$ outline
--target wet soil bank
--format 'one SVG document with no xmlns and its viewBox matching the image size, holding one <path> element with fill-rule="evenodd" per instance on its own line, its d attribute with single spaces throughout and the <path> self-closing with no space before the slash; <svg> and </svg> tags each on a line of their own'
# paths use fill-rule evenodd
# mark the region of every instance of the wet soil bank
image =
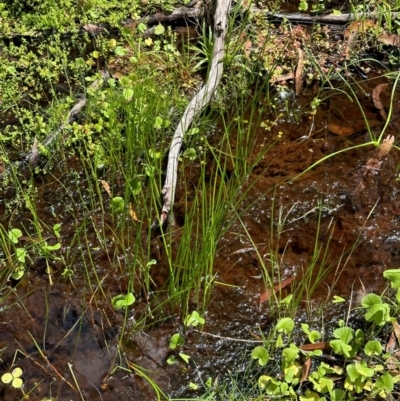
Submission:
<svg viewBox="0 0 400 401">
<path fill-rule="evenodd" d="M 189 365 L 167 365 L 169 337 L 181 328 L 179 320 L 168 316 L 168 312 L 157 312 L 153 320 L 144 322 L 147 330 L 124 337 L 119 334 L 133 325 L 147 306 L 145 298 L 138 287 L 135 292 L 138 298 L 133 311 L 117 312 L 104 300 L 127 291 L 128 278 L 118 264 L 128 263 L 131 254 L 118 262 L 111 257 L 118 245 L 114 243 L 112 219 L 103 214 L 103 208 L 87 194 L 86 188 L 90 179 L 82 163 L 73 159 L 59 164 L 52 174 L 35 177 L 33 182 L 36 189 L 37 211 L 41 222 L 53 225 L 55 219 L 62 224 L 61 241 L 75 274 L 72 279 L 61 277 L 62 268 L 58 260 L 51 263 L 53 284 L 51 286 L 45 259 L 36 258 L 22 281 L 9 283 L 2 291 L 0 334 L 1 357 L 0 370 L 5 372 L 14 361 L 24 370 L 25 391 L 31 391 L 30 400 L 39 400 L 49 396 L 55 399 L 125 400 L 156 399 L 143 373 L 149 376 L 166 392 L 175 396 L 196 395 L 187 391 L 189 381 L 200 384 L 210 378 L 228 379 L 232 371 L 239 376 L 247 367 L 246 349 L 253 347 L 260 329 L 267 333 L 278 312 L 272 302 L 260 302 L 260 295 L 265 291 L 264 272 L 268 271 L 276 284 L 292 277 L 292 284 L 283 290 L 283 295 L 299 294 L 301 308 L 296 319 L 318 326 L 323 318 L 327 329 L 343 316 L 349 304 L 322 309 L 336 294 L 350 300 L 358 297 L 365 291 L 382 291 L 384 284 L 381 273 L 386 269 L 400 266 L 400 188 L 398 169 L 400 154 L 395 147 L 382 156 L 373 146 L 345 150 L 370 141 L 366 121 L 378 137 L 384 126 L 384 121 L 372 98 L 372 92 L 380 80 L 358 81 L 356 93 L 363 111 L 345 94 L 327 90 L 315 116 L 304 111 L 316 94 L 314 90 L 297 97 L 290 88 L 284 88 L 273 112 L 262 119 L 278 122 L 269 130 L 257 126 L 258 146 L 274 142 L 272 148 L 253 170 L 249 179 L 241 217 L 222 239 L 215 263 L 217 282 L 207 314 L 203 334 L 194 330 L 188 333 L 185 353 L 192 357 Z M 186 194 L 183 189 L 189 187 L 196 168 L 189 167 L 186 176 L 188 182 L 178 191 L 176 207 L 177 222 L 184 221 L 180 215 Z M 30 212 L 23 211 L 13 216 L 13 223 L 34 232 Z M 4 401 L 21 399 L 22 392 L 0 383 L 0 398 Z M 393 135 L 397 144 L 399 110 L 396 106 L 384 137 Z M 306 276 L 313 283 L 322 271 L 324 278 L 318 287 L 308 286 L 306 292 L 298 293 Z M 160 269 L 153 279 L 159 283 L 168 279 L 162 270 L 163 260 L 159 260 Z M 381 94 L 383 105 L 388 111 L 391 87 Z M 307 171 L 318 160 L 336 152 L 341 152 Z M 97 267 L 88 274 L 85 265 L 89 261 Z M 311 262 L 317 245 L 322 255 Z M 16 193 L 2 193 L 6 203 Z M 98 231 L 108 240 L 101 243 Z M 85 233 L 77 231 L 77 227 L 86 227 Z M 246 343 L 235 342 L 235 338 L 250 341 Z M 392 104 L 397 105 L 397 93 Z M 127 373 L 128 368 L 137 373 Z"/>
</svg>

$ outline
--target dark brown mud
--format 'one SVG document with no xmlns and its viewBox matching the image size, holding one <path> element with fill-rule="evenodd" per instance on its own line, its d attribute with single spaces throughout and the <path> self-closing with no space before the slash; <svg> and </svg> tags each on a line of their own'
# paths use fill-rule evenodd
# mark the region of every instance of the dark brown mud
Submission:
<svg viewBox="0 0 400 401">
<path fill-rule="evenodd" d="M 277 312 L 272 301 L 260 304 L 260 296 L 265 290 L 264 271 L 271 275 L 275 284 L 289 278 L 294 279 L 281 295 L 298 294 L 300 308 L 296 319 L 319 325 L 322 318 L 328 326 L 344 316 L 348 303 L 341 308 L 329 306 L 334 294 L 353 300 L 367 291 L 381 291 L 384 286 L 382 271 L 400 265 L 400 189 L 398 169 L 400 154 L 395 147 L 383 155 L 372 145 L 364 146 L 370 139 L 367 122 L 374 135 L 379 136 L 384 126 L 384 119 L 372 100 L 373 90 L 380 81 L 358 81 L 357 89 L 358 106 L 345 94 L 328 89 L 314 116 L 307 107 L 316 94 L 313 90 L 297 98 L 289 87 L 281 91 L 275 110 L 262 118 L 278 122 L 268 131 L 260 126 L 258 144 L 276 143 L 253 170 L 243 190 L 246 194 L 240 213 L 242 221 L 236 221 L 221 241 L 216 261 L 217 282 L 207 314 L 203 334 L 194 330 L 188 333 L 185 351 L 192 359 L 188 366 L 167 364 L 169 336 L 180 329 L 180 322 L 158 312 L 151 322 L 143 322 L 144 330 L 125 336 L 120 335 L 136 322 L 147 305 L 140 287 L 136 288 L 137 302 L 128 316 L 116 311 L 104 300 L 127 291 L 128 278 L 121 267 L 129 264 L 129 255 L 119 261 L 113 259 L 117 246 L 113 241 L 113 220 L 102 213 L 108 200 L 90 197 L 85 191 L 89 179 L 80 161 L 71 160 L 59 165 L 52 175 L 34 177 L 32 181 L 36 189 L 37 211 L 40 221 L 52 226 L 55 220 L 62 224 L 61 241 L 75 275 L 71 280 L 61 276 L 63 267 L 58 260 L 52 261 L 51 286 L 45 259 L 35 258 L 29 272 L 19 284 L 12 282 L 2 289 L 0 336 L 1 354 L 0 370 L 5 373 L 13 363 L 23 369 L 24 389 L 30 392 L 30 400 L 39 400 L 49 396 L 57 399 L 120 400 L 155 399 L 154 392 L 143 374 L 148 376 L 166 392 L 178 397 L 187 394 L 189 380 L 200 384 L 210 378 L 229 379 L 232 371 L 239 375 L 247 369 L 246 349 L 253 347 L 260 331 L 268 332 Z M 32 217 L 27 210 L 13 216 L 13 225 L 34 233 Z M 5 401 L 22 399 L 22 392 L 0 383 L 0 398 Z M 383 138 L 393 135 L 397 145 L 399 109 L 395 108 Z M 177 196 L 177 222 L 183 221 L 180 205 L 187 193 L 180 189 Z M 380 95 L 385 108 L 389 110 L 390 88 Z M 304 287 L 304 280 L 314 283 L 322 272 L 324 276 L 319 285 Z M 90 260 L 97 268 L 87 274 L 85 265 Z M 54 241 L 51 230 L 45 227 L 43 235 Z M 321 159 L 336 152 L 337 154 L 310 168 Z M 5 192 L 2 198 L 8 203 L 12 197 Z M 318 247 L 322 256 L 312 261 Z M 85 232 L 77 232 L 77 227 L 87 226 Z M 166 274 L 154 280 L 167 281 Z M 233 339 L 248 340 L 244 344 Z M 397 93 L 392 103 L 397 105 Z M 280 112 L 287 117 L 276 117 Z M 351 132 L 348 136 L 336 134 Z"/>
</svg>

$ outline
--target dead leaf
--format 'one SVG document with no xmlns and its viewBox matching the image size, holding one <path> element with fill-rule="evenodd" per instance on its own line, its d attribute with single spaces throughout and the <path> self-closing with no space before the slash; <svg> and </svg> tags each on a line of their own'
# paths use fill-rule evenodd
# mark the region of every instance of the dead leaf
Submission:
<svg viewBox="0 0 400 401">
<path fill-rule="evenodd" d="M 393 330 L 390 337 L 388 342 L 386 346 L 386 352 L 393 352 L 395 350 L 396 346 L 396 338 L 395 331 Z"/>
<path fill-rule="evenodd" d="M 94 24 L 85 24 L 84 26 L 83 24 L 83 29 L 92 34 L 105 32 L 106 30 L 103 26 Z"/>
<path fill-rule="evenodd" d="M 102 180 L 100 180 L 100 182 L 105 190 L 111 198 L 111 195 L 112 197 L 110 187 L 108 183 L 106 181 Z"/>
<path fill-rule="evenodd" d="M 36 167 L 38 164 L 40 156 L 39 149 L 39 145 L 40 145 L 36 137 L 35 137 L 34 141 L 29 157 L 29 165 L 32 167 Z"/>
<path fill-rule="evenodd" d="M 295 74 L 295 91 L 298 95 L 302 92 L 303 88 L 303 78 L 304 60 L 304 56 L 303 52 L 299 47 L 298 50 L 298 61 Z"/>
<path fill-rule="evenodd" d="M 122 73 L 124 72 L 114 69 L 112 70 L 111 71 L 111 76 L 115 79 L 119 79 L 126 74 Z"/>
<path fill-rule="evenodd" d="M 377 153 L 377 158 L 381 159 L 381 158 L 385 156 L 389 153 L 393 146 L 394 142 L 395 139 L 393 135 L 391 136 L 389 136 L 383 140 L 381 145 L 379 147 Z"/>
<path fill-rule="evenodd" d="M 302 366 L 302 375 L 300 381 L 300 387 L 302 383 L 308 379 L 309 374 L 311 367 L 311 358 L 307 358 Z"/>
<path fill-rule="evenodd" d="M 347 27 L 345 30 L 344 34 L 344 38 L 347 39 L 352 36 L 356 33 L 365 33 L 370 29 L 376 29 L 377 25 L 377 21 L 376 21 L 372 19 L 365 19 L 363 20 L 356 20 L 347 25 Z"/>
<path fill-rule="evenodd" d="M 367 162 L 363 167 L 362 165 L 363 176 L 366 176 L 367 174 L 371 174 L 375 175 L 379 173 L 380 170 L 382 165 L 382 161 L 380 161 L 377 157 L 373 156 L 374 157 L 369 158 Z"/>
<path fill-rule="evenodd" d="M 387 33 L 388 32 L 384 32 L 378 37 L 378 41 L 384 44 L 396 47 L 400 47 L 400 35 Z"/>
<path fill-rule="evenodd" d="M 400 327 L 399 323 L 395 322 L 393 322 L 393 326 L 394 332 L 396 336 L 398 343 L 400 343 Z"/>
<path fill-rule="evenodd" d="M 247 40 L 244 45 L 244 50 L 245 56 L 248 60 L 249 59 L 251 51 L 252 46 L 252 42 L 251 40 Z"/>
<path fill-rule="evenodd" d="M 276 285 L 275 285 L 273 289 L 269 289 L 260 295 L 260 305 L 270 299 L 273 294 L 278 292 L 287 286 L 293 281 L 293 277 L 292 277 L 285 280 L 281 283 L 279 283 Z"/>
<path fill-rule="evenodd" d="M 352 127 L 343 126 L 335 124 L 329 123 L 327 126 L 328 129 L 331 133 L 342 136 L 347 137 L 351 135 L 356 132 L 356 129 Z"/>
<path fill-rule="evenodd" d="M 389 84 L 385 83 L 387 84 L 380 84 L 375 87 L 372 93 L 372 96 L 373 102 L 375 106 L 379 111 L 382 117 L 386 120 L 387 116 L 384 105 L 382 101 L 380 96 L 383 91 L 387 88 Z"/>
<path fill-rule="evenodd" d="M 275 77 L 271 77 L 270 82 L 271 83 L 273 84 L 278 82 L 287 81 L 295 78 L 295 74 L 293 72 L 289 72 L 289 73 Z"/>
<path fill-rule="evenodd" d="M 299 347 L 301 350 L 305 351 L 324 350 L 330 350 L 330 346 L 329 343 L 325 342 L 315 342 L 317 343 L 310 344 L 306 344 Z"/>
<path fill-rule="evenodd" d="M 263 341 L 262 337 L 248 329 L 249 334 L 254 338 L 257 340 L 262 341 Z"/>
<path fill-rule="evenodd" d="M 133 207 L 132 203 L 130 203 L 129 206 L 129 213 L 133 220 L 139 222 L 141 222 L 138 218 L 136 213 Z"/>
<path fill-rule="evenodd" d="M 373 20 L 364 19 L 366 20 L 359 20 L 351 22 L 347 27 L 344 33 L 344 38 L 346 41 L 344 49 L 342 55 L 346 60 L 349 56 L 352 48 L 355 43 L 357 38 L 360 33 L 366 33 L 370 29 L 376 29 L 377 22 Z"/>
</svg>

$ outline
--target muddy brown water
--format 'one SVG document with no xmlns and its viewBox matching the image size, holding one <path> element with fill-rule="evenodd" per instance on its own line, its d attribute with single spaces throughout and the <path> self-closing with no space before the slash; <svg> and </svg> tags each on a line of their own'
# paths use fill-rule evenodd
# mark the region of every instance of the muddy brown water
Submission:
<svg viewBox="0 0 400 401">
<path fill-rule="evenodd" d="M 146 305 L 137 288 L 138 299 L 126 320 L 123 314 L 115 311 L 103 299 L 127 291 L 127 280 L 113 261 L 112 221 L 102 215 L 101 208 L 91 205 L 91 199 L 84 194 L 87 178 L 79 160 L 69 160 L 44 177 L 35 177 L 39 219 L 51 227 L 56 222 L 62 223 L 62 243 L 76 274 L 71 281 L 62 277 L 59 262 L 52 262 L 54 284 L 50 286 L 44 259 L 35 259 L 29 272 L 18 285 L 11 283 L 1 290 L 0 346 L 3 350 L 0 362 L 0 373 L 8 371 L 13 362 L 24 370 L 24 389 L 33 401 L 51 396 L 59 400 L 155 400 L 155 394 L 142 375 L 130 373 L 125 369 L 134 365 L 142 368 L 165 392 L 175 396 L 196 396 L 186 388 L 190 381 L 200 384 L 210 378 L 223 382 L 233 376 L 242 376 L 248 367 L 249 351 L 256 344 L 233 341 L 237 339 L 253 341 L 259 331 L 270 331 L 278 313 L 271 302 L 258 302 L 266 287 L 262 277 L 262 264 L 270 272 L 275 271 L 275 281 L 293 278 L 292 284 L 283 290 L 284 295 L 295 293 L 304 279 L 317 241 L 326 256 L 323 265 L 320 257 L 315 264 L 315 272 L 332 267 L 312 294 L 303 294 L 296 319 L 320 329 L 322 318 L 326 327 L 334 326 L 338 319 L 345 317 L 348 304 L 321 309 L 335 295 L 357 300 L 365 291 L 381 291 L 384 287 L 383 270 L 400 266 L 400 189 L 398 169 L 400 154 L 396 148 L 379 159 L 379 167 L 367 163 L 378 154 L 372 146 L 342 152 L 320 164 L 298 178 L 293 179 L 323 157 L 367 141 L 368 136 L 361 110 L 346 95 L 328 91 L 315 116 L 303 112 L 316 93 L 311 91 L 300 98 L 289 88 L 285 88 L 274 112 L 262 117 L 273 121 L 280 111 L 284 115 L 270 131 L 258 128 L 258 145 L 282 136 L 253 170 L 248 182 L 255 182 L 247 191 L 242 221 L 253 241 L 245 233 L 241 223 L 236 221 L 221 241 L 215 263 L 217 282 L 207 314 L 203 334 L 195 330 L 187 332 L 185 353 L 191 356 L 190 364 L 167 365 L 169 337 L 181 328 L 179 319 L 158 316 L 146 329 L 123 338 L 123 348 L 119 347 L 121 329 L 125 320 L 130 326 Z M 376 81 L 359 81 L 357 96 L 373 130 L 378 134 L 385 124 L 371 97 Z M 394 100 L 394 114 L 384 136 L 393 135 L 397 144 L 400 113 L 397 94 Z M 22 392 L 0 382 L 0 398 L 5 401 L 22 399 Z M 23 211 L 13 217 L 13 224 L 33 231 L 30 213 Z M 79 242 L 76 230 L 86 218 L 88 242 Z M 347 137 L 331 133 L 329 126 L 353 128 L 354 133 Z M 85 264 L 90 258 L 96 266 L 96 272 L 85 276 Z M 181 189 L 177 195 L 176 213 L 178 218 L 185 194 Z M 104 232 L 107 242 L 99 243 L 92 226 Z M 271 249 L 277 249 L 279 263 L 271 263 Z M 387 108 L 390 96 L 386 93 L 381 95 Z M 278 236 L 279 220 L 285 222 Z M 81 394 L 75 391 L 78 383 Z"/>
</svg>

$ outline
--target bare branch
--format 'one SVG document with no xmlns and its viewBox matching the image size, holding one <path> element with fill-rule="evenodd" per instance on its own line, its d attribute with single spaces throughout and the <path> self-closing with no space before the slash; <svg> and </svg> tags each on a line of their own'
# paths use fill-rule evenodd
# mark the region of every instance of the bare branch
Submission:
<svg viewBox="0 0 400 401">
<path fill-rule="evenodd" d="M 218 0 L 214 20 L 214 43 L 213 52 L 209 75 L 205 84 L 191 101 L 187 107 L 177 127 L 171 143 L 169 154 L 165 184 L 162 190 L 163 198 L 163 205 L 160 218 L 160 224 L 162 225 L 168 217 L 174 201 L 177 179 L 178 159 L 184 136 L 188 130 L 193 121 L 209 103 L 219 83 L 223 73 L 224 43 L 226 34 L 226 30 L 230 5 L 230 0 Z"/>
</svg>

